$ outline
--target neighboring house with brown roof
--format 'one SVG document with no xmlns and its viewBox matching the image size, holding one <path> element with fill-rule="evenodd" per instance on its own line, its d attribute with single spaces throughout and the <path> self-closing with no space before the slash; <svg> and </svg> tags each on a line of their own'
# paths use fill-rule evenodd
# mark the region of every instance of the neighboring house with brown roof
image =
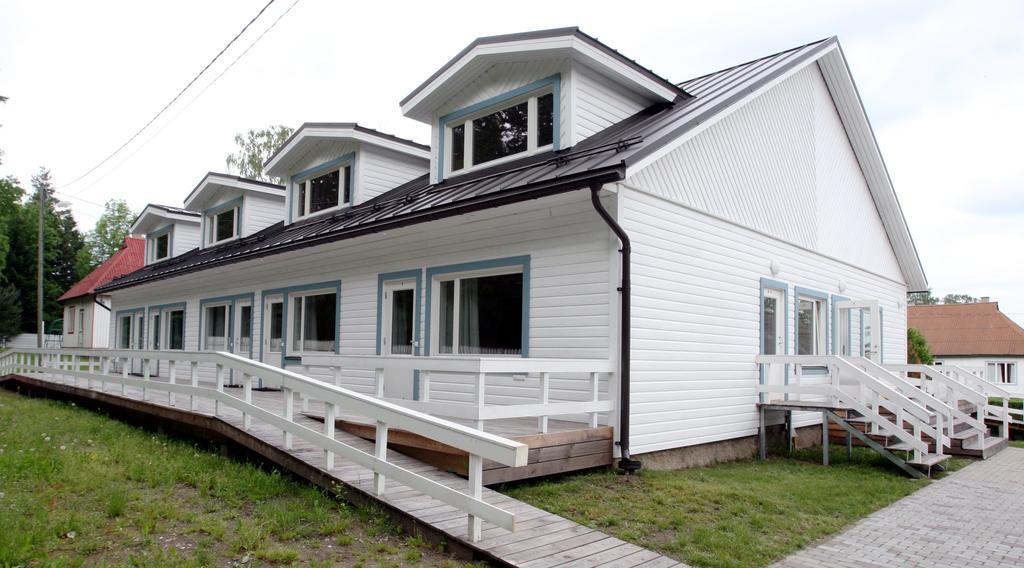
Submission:
<svg viewBox="0 0 1024 568">
<path fill-rule="evenodd" d="M 58 300 L 62 304 L 64 317 L 62 345 L 68 347 L 99 348 L 109 347 L 110 319 L 111 298 L 109 294 L 96 294 L 96 288 L 110 282 L 114 279 L 141 268 L 144 264 L 145 239 L 139 238 L 127 237 L 119 250 L 89 274 L 66 291 Z"/>
<path fill-rule="evenodd" d="M 908 327 L 916 328 L 924 335 L 936 360 L 936 364 L 957 365 L 1006 388 L 1012 392 L 1024 393 L 1024 388 L 1021 384 L 1021 368 L 1024 363 L 1024 328 L 999 311 L 998 302 L 980 302 L 968 304 L 913 306 L 908 307 Z"/>
</svg>

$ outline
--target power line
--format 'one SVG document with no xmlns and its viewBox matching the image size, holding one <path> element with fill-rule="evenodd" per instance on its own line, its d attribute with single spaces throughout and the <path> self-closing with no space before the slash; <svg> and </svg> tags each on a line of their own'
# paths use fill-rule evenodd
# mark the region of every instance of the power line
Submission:
<svg viewBox="0 0 1024 568">
<path fill-rule="evenodd" d="M 132 142 L 155 121 L 189 89 L 239 38 L 243 33 L 277 0 L 270 0 L 263 7 L 203 68 L 166 104 L 144 125 L 125 142 L 110 154 L 90 169 L 62 187 L 67 187 L 79 181 L 99 168 L 106 163 Z"/>
<path fill-rule="evenodd" d="M 300 0 L 294 0 L 292 4 L 283 12 L 241 53 L 228 65 L 190 101 L 159 128 L 153 135 L 148 138 L 126 157 L 87 186 L 67 196 L 73 198 L 84 193 L 95 186 L 129 160 L 145 147 L 186 111 L 229 70 L 242 58 L 265 36 L 298 4 Z"/>
</svg>

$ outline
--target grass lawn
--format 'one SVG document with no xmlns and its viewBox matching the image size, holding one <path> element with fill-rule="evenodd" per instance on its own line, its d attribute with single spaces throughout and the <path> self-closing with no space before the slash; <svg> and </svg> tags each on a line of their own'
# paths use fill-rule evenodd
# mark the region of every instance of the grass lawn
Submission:
<svg viewBox="0 0 1024 568">
<path fill-rule="evenodd" d="M 696 566 L 719 567 L 762 567 L 816 540 L 835 533 L 856 520 L 911 493 L 929 483 L 909 479 L 881 457 L 868 449 L 854 448 L 853 461 L 847 460 L 845 448 L 833 448 L 830 467 L 820 465 L 820 448 L 795 452 L 791 459 L 775 458 L 765 462 L 745 461 L 679 471 L 643 471 L 637 476 L 630 477 L 611 472 L 599 472 L 502 487 L 502 491 L 516 498 Z M 949 469 L 956 470 L 972 460 L 953 459 Z"/>
<path fill-rule="evenodd" d="M 423 565 L 455 565 L 454 561 L 417 539 L 405 538 L 379 511 L 353 507 L 288 477 L 231 460 L 179 440 L 156 435 L 69 404 L 25 398 L 0 389 L 0 566 L 41 563 L 64 566 L 93 565 L 174 566 L 236 565 L 375 566 Z"/>
<path fill-rule="evenodd" d="M 1008 442 L 1010 447 L 1020 448 L 1024 448 L 1024 440 L 1012 440 Z"/>
</svg>

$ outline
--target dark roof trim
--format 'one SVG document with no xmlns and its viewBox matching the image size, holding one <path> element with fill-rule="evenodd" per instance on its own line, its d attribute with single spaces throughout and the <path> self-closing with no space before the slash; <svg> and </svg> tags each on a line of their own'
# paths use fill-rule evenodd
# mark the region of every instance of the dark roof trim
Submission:
<svg viewBox="0 0 1024 568">
<path fill-rule="evenodd" d="M 278 156 L 303 130 L 311 128 L 325 128 L 350 129 L 387 140 L 406 145 L 421 150 L 430 151 L 430 146 L 373 129 L 361 126 L 357 123 L 351 122 L 306 122 L 293 132 L 272 154 L 263 164 L 264 167 Z"/>
<path fill-rule="evenodd" d="M 619 163 L 610 166 L 578 173 L 559 178 L 539 181 L 495 194 L 488 194 L 442 205 L 375 222 L 359 225 L 339 231 L 297 241 L 285 246 L 269 248 L 216 259 L 197 265 L 186 265 L 178 269 L 155 274 L 120 284 L 115 281 L 98 288 L 96 292 L 107 292 L 174 277 L 215 267 L 283 253 L 309 247 L 423 223 L 550 196 L 590 187 L 594 184 L 613 183 L 625 179 L 625 164 Z"/>
<path fill-rule="evenodd" d="M 673 83 L 657 74 L 652 70 L 643 66 L 593 37 L 583 32 L 577 26 L 551 29 L 481 37 L 474 40 L 400 101 L 399 106 L 404 105 L 418 94 L 459 60 L 478 46 L 516 41 L 547 38 L 572 35 L 625 63 L 650 79 L 662 83 L 674 91 L 680 96 L 686 97 L 690 96 L 682 87 Z"/>
</svg>

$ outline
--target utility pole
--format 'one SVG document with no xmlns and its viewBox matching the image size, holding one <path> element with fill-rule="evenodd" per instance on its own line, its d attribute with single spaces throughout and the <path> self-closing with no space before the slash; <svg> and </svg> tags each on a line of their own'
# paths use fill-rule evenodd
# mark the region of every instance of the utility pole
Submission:
<svg viewBox="0 0 1024 568">
<path fill-rule="evenodd" d="M 45 188 L 37 187 L 38 199 L 38 232 L 37 255 L 37 348 L 43 349 L 43 337 L 44 332 L 43 325 L 43 275 L 44 229 Z"/>
</svg>

